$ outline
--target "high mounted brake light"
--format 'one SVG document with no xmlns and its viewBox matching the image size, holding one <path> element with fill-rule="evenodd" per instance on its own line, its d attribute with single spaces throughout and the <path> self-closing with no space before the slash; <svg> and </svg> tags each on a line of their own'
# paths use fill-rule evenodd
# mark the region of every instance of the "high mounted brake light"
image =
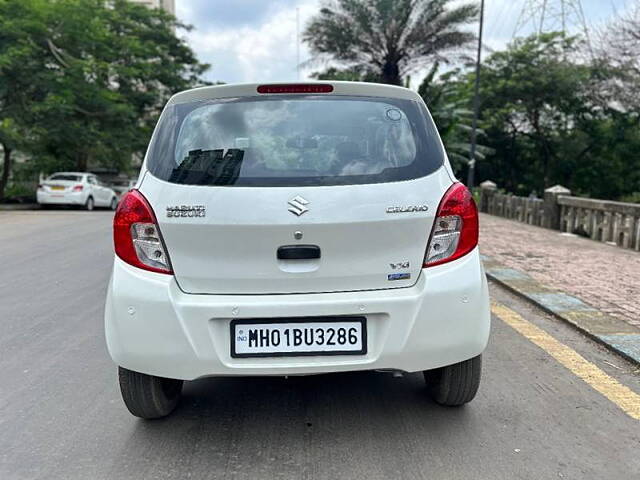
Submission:
<svg viewBox="0 0 640 480">
<path fill-rule="evenodd" d="M 477 207 L 469 190 L 462 183 L 454 183 L 447 191 L 441 201 L 436 216 L 422 267 L 429 267 L 452 261 L 465 255 L 471 251 L 477 246 L 479 229 Z"/>
<path fill-rule="evenodd" d="M 130 265 L 146 270 L 158 273 L 173 274 L 167 252 L 163 242 L 153 210 L 139 190 L 133 189 L 126 193 L 119 202 L 113 221 L 113 231 L 115 252 L 117 256 Z"/>
<path fill-rule="evenodd" d="M 261 85 L 257 87 L 257 92 L 261 94 L 281 94 L 304 93 L 308 94 L 325 93 L 330 93 L 334 90 L 333 85 L 329 84 L 275 84 L 273 85 Z"/>
</svg>

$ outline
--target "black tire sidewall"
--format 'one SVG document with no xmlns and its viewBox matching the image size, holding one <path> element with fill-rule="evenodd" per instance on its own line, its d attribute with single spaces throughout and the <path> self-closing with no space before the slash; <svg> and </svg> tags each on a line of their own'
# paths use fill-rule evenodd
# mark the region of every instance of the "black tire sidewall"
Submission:
<svg viewBox="0 0 640 480">
<path fill-rule="evenodd" d="M 424 372 L 424 377 L 427 384 L 427 388 L 429 395 L 436 403 L 447 406 L 459 406 L 470 402 L 475 396 L 479 387 L 482 369 L 482 355 L 478 356 L 459 363 Z"/>
<path fill-rule="evenodd" d="M 120 388 L 123 400 L 128 410 L 135 416 L 146 419 L 162 418 L 170 414 L 177 406 L 181 397 L 183 380 L 170 379 L 144 374 L 120 367 L 118 372 Z"/>
</svg>

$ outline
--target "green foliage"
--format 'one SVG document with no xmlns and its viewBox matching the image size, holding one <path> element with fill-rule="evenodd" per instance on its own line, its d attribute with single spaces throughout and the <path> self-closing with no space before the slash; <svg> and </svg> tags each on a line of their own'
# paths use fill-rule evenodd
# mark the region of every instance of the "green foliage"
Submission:
<svg viewBox="0 0 640 480">
<path fill-rule="evenodd" d="M 635 203 L 640 203 L 640 191 L 638 191 L 624 196 L 619 199 L 624 202 Z"/>
<path fill-rule="evenodd" d="M 163 10 L 146 8 L 124 0 L 0 0 L 0 142 L 6 147 L 19 149 L 32 155 L 44 170 L 73 169 L 84 170 L 90 165 L 127 168 L 133 153 L 143 153 L 162 106 L 172 93 L 197 85 L 208 66 L 198 62 L 190 48 L 175 35 L 175 28 L 186 28 Z"/>
<path fill-rule="evenodd" d="M 559 34 L 549 34 L 517 40 L 504 51 L 494 53 L 486 61 L 482 70 L 481 103 L 481 124 L 485 132 L 486 144 L 495 151 L 478 164 L 479 180 L 490 179 L 508 191 L 526 195 L 533 191 L 540 195 L 545 188 L 555 184 L 562 184 L 578 194 L 600 198 L 615 198 L 637 190 L 640 179 L 640 158 L 632 153 L 640 148 L 640 131 L 638 127 L 638 113 L 620 113 L 609 104 L 601 102 L 598 94 L 600 82 L 611 73 L 600 63 L 589 64 L 578 60 L 580 47 L 576 38 L 566 38 Z M 473 75 L 469 74 L 459 78 L 457 89 L 470 93 Z M 468 105 L 472 96 L 468 93 Z"/>
<path fill-rule="evenodd" d="M 477 19 L 478 9 L 475 3 L 459 4 L 455 6 L 453 0 L 324 0 L 319 14 L 314 17 L 304 32 L 304 41 L 308 43 L 317 60 L 328 58 L 363 76 L 374 76 L 378 82 L 402 85 L 402 79 L 412 71 L 422 68 L 430 61 L 436 60 L 447 61 L 453 58 L 454 51 L 469 44 L 474 38 L 474 34 L 463 28 Z"/>
<path fill-rule="evenodd" d="M 35 203 L 35 187 L 31 185 L 26 185 L 23 183 L 16 183 L 7 186 L 5 193 L 5 197 L 9 199 L 14 199 L 14 201 L 18 201 L 21 203 Z"/>
<path fill-rule="evenodd" d="M 439 64 L 435 63 L 419 87 L 418 92 L 427 105 L 440 134 L 453 168 L 457 175 L 461 174 L 468 164 L 471 149 L 470 136 L 473 113 L 469 106 L 469 97 L 470 93 L 463 90 L 460 84 L 456 84 L 456 77 L 460 75 L 460 70 L 452 70 L 438 76 Z M 476 158 L 483 161 L 487 154 L 493 151 L 479 141 L 476 146 Z M 481 139 L 484 132 L 480 129 L 478 133 Z"/>
<path fill-rule="evenodd" d="M 361 71 L 355 68 L 337 69 L 339 68 L 331 67 L 323 71 L 311 73 L 311 77 L 320 80 L 346 81 L 365 82 L 373 82 L 375 83 L 379 81 L 379 77 L 374 72 L 368 71 Z"/>
</svg>

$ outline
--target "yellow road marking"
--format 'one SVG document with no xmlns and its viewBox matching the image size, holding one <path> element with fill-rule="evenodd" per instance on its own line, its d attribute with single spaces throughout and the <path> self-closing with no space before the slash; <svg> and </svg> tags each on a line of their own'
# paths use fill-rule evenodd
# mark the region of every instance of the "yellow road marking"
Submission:
<svg viewBox="0 0 640 480">
<path fill-rule="evenodd" d="M 569 347 L 563 344 L 541 329 L 526 320 L 516 312 L 503 305 L 492 302 L 491 310 L 495 315 L 554 358 L 565 367 L 615 404 L 631 417 L 640 421 L 640 395 L 636 393 L 610 376 Z"/>
</svg>

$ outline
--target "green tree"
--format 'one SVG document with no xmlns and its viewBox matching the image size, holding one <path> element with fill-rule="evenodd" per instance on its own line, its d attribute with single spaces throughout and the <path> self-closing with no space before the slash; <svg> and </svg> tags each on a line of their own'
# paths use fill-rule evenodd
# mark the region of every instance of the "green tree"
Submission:
<svg viewBox="0 0 640 480">
<path fill-rule="evenodd" d="M 616 198 L 633 191 L 633 184 L 640 179 L 640 159 L 628 153 L 640 147 L 637 114 L 615 110 L 612 104 L 602 101 L 599 85 L 612 74 L 606 63 L 589 64 L 580 60 L 580 42 L 574 38 L 567 38 L 557 32 L 514 41 L 506 50 L 492 54 L 486 61 L 482 71 L 481 104 L 481 123 L 486 134 L 486 142 L 495 152 L 477 165 L 480 178 L 489 178 L 513 193 L 527 194 L 533 191 L 539 194 L 547 187 L 557 183 L 563 184 L 579 194 L 603 198 Z M 460 80 L 460 90 L 469 92 L 473 76 L 469 74 Z"/>
<path fill-rule="evenodd" d="M 323 71 L 315 72 L 311 74 L 311 77 L 320 80 L 346 81 L 363 82 L 377 82 L 378 78 L 377 75 L 367 71 L 363 71 L 353 68 L 340 69 L 335 67 L 330 67 Z"/>
<path fill-rule="evenodd" d="M 84 171 L 90 163 L 121 167 L 127 163 L 134 152 L 143 152 L 160 110 L 171 94 L 199 84 L 201 74 L 209 67 L 198 62 L 190 48 L 174 34 L 174 29 L 185 27 L 161 9 L 149 9 L 125 0 L 115 0 L 109 5 L 103 0 L 57 0 L 51 21 L 50 49 L 56 60 L 54 67 L 58 74 L 49 94 L 38 110 L 43 128 L 38 132 L 45 153 Z"/>
<path fill-rule="evenodd" d="M 209 66 L 199 63 L 191 49 L 175 35 L 176 28 L 188 28 L 162 10 L 146 8 L 124 0 L 0 0 L 0 126 L 4 126 L 0 138 L 22 138 L 20 149 L 33 155 L 39 165 L 47 169 L 73 168 L 85 171 L 90 164 L 126 168 L 133 153 L 143 153 L 160 110 L 171 94 L 202 83 L 201 76 Z M 11 167 L 10 162 L 4 161 L 4 168 Z M 9 126 L 14 134 L 8 137 Z"/>
<path fill-rule="evenodd" d="M 4 193 L 11 173 L 14 152 L 18 149 L 25 148 L 31 139 L 29 126 L 34 123 L 33 106 L 46 97 L 46 86 L 52 78 L 44 67 L 49 56 L 40 43 L 46 37 L 48 4 L 45 0 L 29 0 L 19 1 L 0 0 L 0 145 L 3 149 L 2 168 L 0 175 L 0 200 L 4 199 Z"/>
<path fill-rule="evenodd" d="M 550 185 L 552 174 L 560 167 L 559 161 L 566 161 L 564 144 L 573 133 L 576 124 L 593 110 L 592 105 L 585 101 L 590 74 L 588 66 L 575 64 L 567 59 L 567 55 L 575 55 L 578 46 L 573 38 L 566 38 L 559 34 L 548 34 L 538 37 L 532 37 L 514 42 L 508 50 L 494 54 L 487 61 L 483 80 L 484 84 L 483 107 L 486 117 L 489 121 L 496 141 L 506 140 L 513 147 L 512 156 L 520 156 L 518 163 L 527 162 L 529 168 L 522 169 L 537 177 L 526 180 L 539 191 Z M 512 168 L 513 179 L 517 181 L 517 172 Z M 527 140 L 518 142 L 513 140 Z"/>
<path fill-rule="evenodd" d="M 403 84 L 403 77 L 435 60 L 448 61 L 463 47 L 467 46 L 474 38 L 474 34 L 463 28 L 477 19 L 478 9 L 475 2 L 454 6 L 451 0 L 325 0 L 319 14 L 315 16 L 305 30 L 303 38 L 310 46 L 317 61 L 325 57 L 363 75 L 373 75 L 379 82 L 398 85 Z"/>
</svg>

